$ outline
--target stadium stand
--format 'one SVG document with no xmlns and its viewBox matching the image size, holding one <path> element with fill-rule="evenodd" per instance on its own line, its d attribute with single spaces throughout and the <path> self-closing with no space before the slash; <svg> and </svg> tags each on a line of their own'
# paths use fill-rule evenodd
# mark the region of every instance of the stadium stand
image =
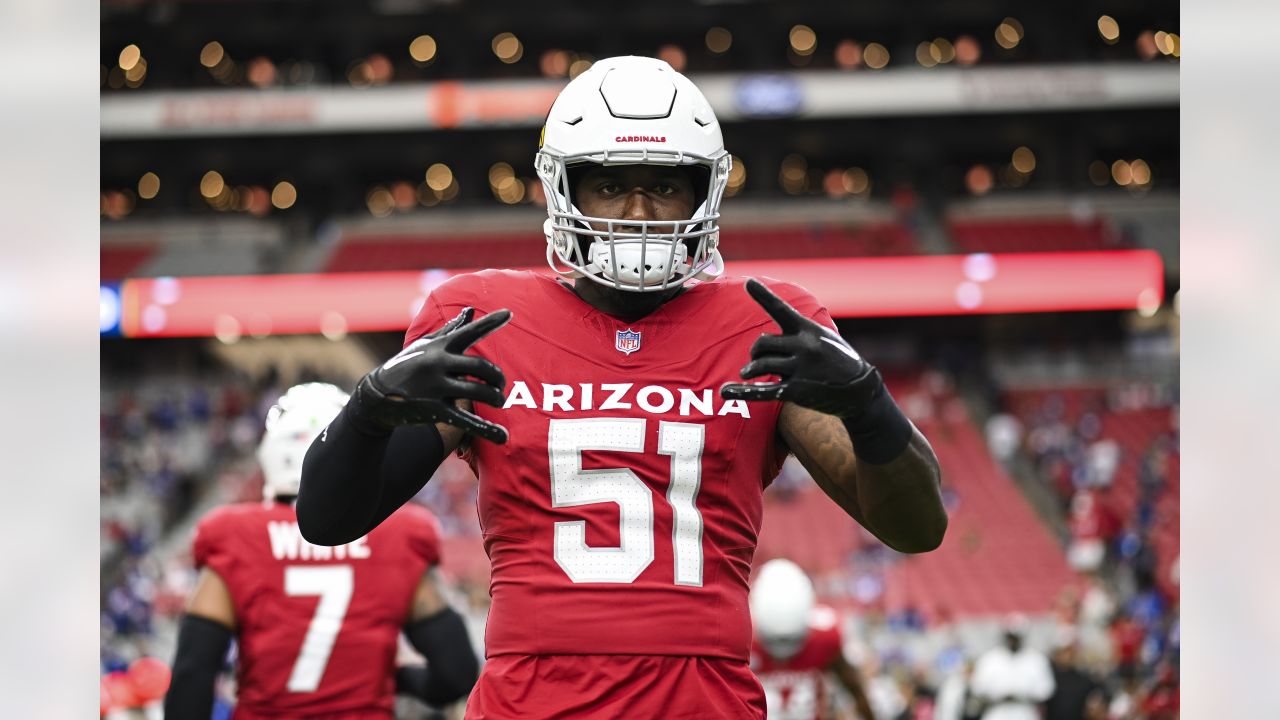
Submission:
<svg viewBox="0 0 1280 720">
<path fill-rule="evenodd" d="M 770 497 L 758 558 L 790 557 L 819 578 L 827 578 L 828 601 L 849 608 L 876 607 L 890 613 L 915 612 L 928 621 L 998 616 L 1012 611 L 1049 613 L 1060 593 L 1075 581 L 1059 546 L 989 451 L 979 429 L 960 399 L 947 392 L 937 395 L 923 388 L 918 376 L 891 378 L 891 390 L 930 439 L 942 467 L 951 522 L 946 539 L 938 551 L 906 559 L 886 549 L 846 518 L 807 477 L 793 477 L 804 470 L 798 465 L 789 465 Z"/>
<path fill-rule="evenodd" d="M 400 270 L 425 268 L 540 267 L 545 263 L 545 240 L 535 233 L 519 233 L 407 237 L 378 235 L 346 238 L 330 256 L 323 269 L 327 272 Z M 909 255 L 917 253 L 911 234 L 905 227 L 895 224 L 850 227 L 823 224 L 819 225 L 724 230 L 722 241 L 732 247 L 734 259 L 757 259 Z"/>
<path fill-rule="evenodd" d="M 965 253 L 987 252 L 992 253 L 1107 250 L 1127 247 L 1120 239 L 1100 218 L 1081 223 L 1071 219 L 1046 218 L 993 221 L 951 221 L 949 230 L 957 251 Z"/>
</svg>

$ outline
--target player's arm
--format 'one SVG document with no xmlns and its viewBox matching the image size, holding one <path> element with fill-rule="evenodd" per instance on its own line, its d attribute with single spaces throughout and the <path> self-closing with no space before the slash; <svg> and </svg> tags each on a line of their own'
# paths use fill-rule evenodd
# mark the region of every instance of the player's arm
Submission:
<svg viewBox="0 0 1280 720">
<path fill-rule="evenodd" d="M 463 618 L 449 604 L 441 592 L 434 570 L 428 570 L 421 579 L 415 592 L 408 623 L 403 630 L 413 647 L 426 658 L 428 663 L 426 667 L 401 667 L 396 671 L 397 691 L 415 696 L 432 705 L 443 706 L 467 696 L 478 678 L 479 667 Z"/>
<path fill-rule="evenodd" d="M 846 424 L 837 417 L 788 402 L 783 405 L 779 419 L 779 432 L 789 450 L 793 452 L 823 491 L 844 510 L 887 545 L 901 552 L 927 552 L 940 544 L 947 522 L 940 494 L 940 473 L 936 457 L 924 436 L 912 426 L 906 447 L 890 461 L 878 464 L 866 460 L 856 452 Z"/>
<path fill-rule="evenodd" d="M 872 710 L 861 673 L 858 668 L 847 661 L 842 654 L 838 654 L 830 669 L 844 687 L 852 696 L 859 720 L 875 720 L 875 716 Z"/>
<path fill-rule="evenodd" d="M 941 474 L 937 459 L 927 441 L 896 405 L 877 370 L 858 355 L 836 332 L 804 316 L 753 278 L 747 282 L 747 291 L 778 323 L 784 334 L 763 334 L 751 348 L 751 360 L 740 372 L 744 379 L 773 374 L 781 378 L 779 382 L 726 384 L 720 391 L 723 398 L 753 401 L 785 401 L 779 420 L 779 434 L 826 493 L 850 515 L 896 551 L 911 553 L 931 551 L 940 545 L 948 523 L 940 492 Z"/>
<path fill-rule="evenodd" d="M 228 587 L 217 573 L 206 567 L 201 571 L 196 588 L 181 619 L 171 681 L 164 702 L 164 716 L 174 718 L 206 718 L 212 715 L 215 681 L 223 666 L 236 626 L 234 608 Z"/>
<path fill-rule="evenodd" d="M 305 457 L 297 506 L 298 526 L 307 541 L 327 546 L 348 543 L 368 533 L 420 490 L 445 457 L 457 448 L 465 432 L 499 443 L 506 441 L 506 430 L 471 413 L 466 401 L 478 401 L 501 407 L 506 379 L 492 362 L 463 353 L 469 347 L 510 320 L 510 311 L 498 310 L 472 322 L 473 308 L 467 308 L 440 329 L 416 341 L 361 379 L 342 413 L 314 440 Z"/>
</svg>

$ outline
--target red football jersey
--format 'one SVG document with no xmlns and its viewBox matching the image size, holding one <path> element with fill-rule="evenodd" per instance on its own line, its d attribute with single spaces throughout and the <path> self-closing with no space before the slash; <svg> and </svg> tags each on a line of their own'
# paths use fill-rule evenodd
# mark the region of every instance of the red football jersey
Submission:
<svg viewBox="0 0 1280 720">
<path fill-rule="evenodd" d="M 836 613 L 831 608 L 816 607 L 810 619 L 810 631 L 801 649 L 793 656 L 785 660 L 774 659 L 757 640 L 752 645 L 752 668 L 764 688 L 769 718 L 773 720 L 819 720 L 832 716 L 832 699 L 827 687 L 827 673 L 842 652 L 843 644 Z"/>
<path fill-rule="evenodd" d="M 785 459 L 775 431 L 781 402 L 724 401 L 717 391 L 724 382 L 736 381 L 759 334 L 780 332 L 773 320 L 745 291 L 743 277 L 693 285 L 646 317 L 630 324 L 593 308 L 559 280 L 529 272 L 485 271 L 453 278 L 434 290 L 408 331 L 405 344 L 437 328 L 468 305 L 480 315 L 505 307 L 514 313 L 510 324 L 475 344 L 470 352 L 495 362 L 505 373 L 507 398 L 503 409 L 476 403 L 476 414 L 506 427 L 510 437 L 505 445 L 475 439 L 467 455 L 479 479 L 478 509 L 486 550 L 492 564 L 491 607 L 486 633 L 486 654 L 605 654 L 699 656 L 749 660 L 748 576 L 761 522 L 763 491 Z M 811 295 L 793 284 L 766 280 L 772 289 L 804 314 L 831 326 L 830 316 Z"/>
<path fill-rule="evenodd" d="M 294 508 L 286 503 L 244 503 L 220 507 L 199 523 L 194 542 L 195 564 L 215 570 L 229 588 L 238 625 L 237 720 L 284 716 L 341 720 L 390 719 L 394 704 L 394 664 L 399 633 L 407 619 L 414 592 L 425 570 L 439 562 L 439 541 L 435 518 L 421 505 L 405 505 L 365 537 L 338 547 L 313 546 L 301 538 Z"/>
</svg>

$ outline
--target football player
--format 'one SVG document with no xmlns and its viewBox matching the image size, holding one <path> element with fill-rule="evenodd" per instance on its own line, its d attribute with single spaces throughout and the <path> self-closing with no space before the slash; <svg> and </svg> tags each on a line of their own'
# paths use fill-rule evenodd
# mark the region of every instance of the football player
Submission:
<svg viewBox="0 0 1280 720">
<path fill-rule="evenodd" d="M 239 642 L 235 718 L 339 718 L 353 720 L 391 719 L 397 690 L 439 706 L 462 699 L 474 684 L 479 668 L 462 619 L 444 600 L 432 570 L 441 558 L 435 518 L 421 505 L 404 505 L 373 531 L 336 547 L 311 545 L 301 538 L 293 505 L 306 448 L 348 400 L 347 395 L 332 384 L 310 383 L 291 387 L 269 412 L 258 456 L 264 474 L 264 501 L 223 506 L 200 520 L 192 550 L 201 575 L 181 622 L 171 685 L 164 702 L 166 718 L 210 718 L 216 680 L 233 637 Z M 428 666 L 395 668 L 400 631 L 428 661 Z"/>
<path fill-rule="evenodd" d="M 434 289 L 407 332 L 404 349 L 361 380 L 346 407 L 307 453 L 297 511 L 303 534 L 313 543 L 337 545 L 367 533 L 416 493 L 447 453 L 460 449 L 479 477 L 478 511 L 492 568 L 485 668 L 467 703 L 470 718 L 609 717 L 763 717 L 765 698 L 748 665 L 751 636 L 747 582 L 762 516 L 762 493 L 789 452 L 795 454 L 833 500 L 890 546 L 906 553 L 938 547 L 947 525 L 935 455 L 886 390 L 879 373 L 837 334 L 828 312 L 806 290 L 786 282 L 723 276 L 718 212 L 731 165 L 715 115 L 701 91 L 667 64 L 647 57 L 603 59 L 566 85 L 549 112 L 534 166 L 548 197 L 547 256 L 555 274 L 491 270 L 458 276 Z"/>
<path fill-rule="evenodd" d="M 816 605 L 812 582 L 800 567 L 787 559 L 774 559 L 762 565 L 750 590 L 749 603 L 754 629 L 752 667 L 764 688 L 769 718 L 773 720 L 825 720 L 836 717 L 834 697 L 828 688 L 828 675 L 834 675 L 852 697 L 859 720 L 875 720 L 858 668 L 845 659 L 838 617 L 832 608 Z"/>
</svg>

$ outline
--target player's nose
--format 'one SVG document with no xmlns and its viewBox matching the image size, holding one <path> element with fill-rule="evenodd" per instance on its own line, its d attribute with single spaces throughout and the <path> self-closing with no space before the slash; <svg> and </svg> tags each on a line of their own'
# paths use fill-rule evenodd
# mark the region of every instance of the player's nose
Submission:
<svg viewBox="0 0 1280 720">
<path fill-rule="evenodd" d="M 651 197 L 642 188 L 635 188 L 626 196 L 622 215 L 620 219 L 635 221 L 651 221 L 656 219 L 656 211 Z"/>
</svg>

